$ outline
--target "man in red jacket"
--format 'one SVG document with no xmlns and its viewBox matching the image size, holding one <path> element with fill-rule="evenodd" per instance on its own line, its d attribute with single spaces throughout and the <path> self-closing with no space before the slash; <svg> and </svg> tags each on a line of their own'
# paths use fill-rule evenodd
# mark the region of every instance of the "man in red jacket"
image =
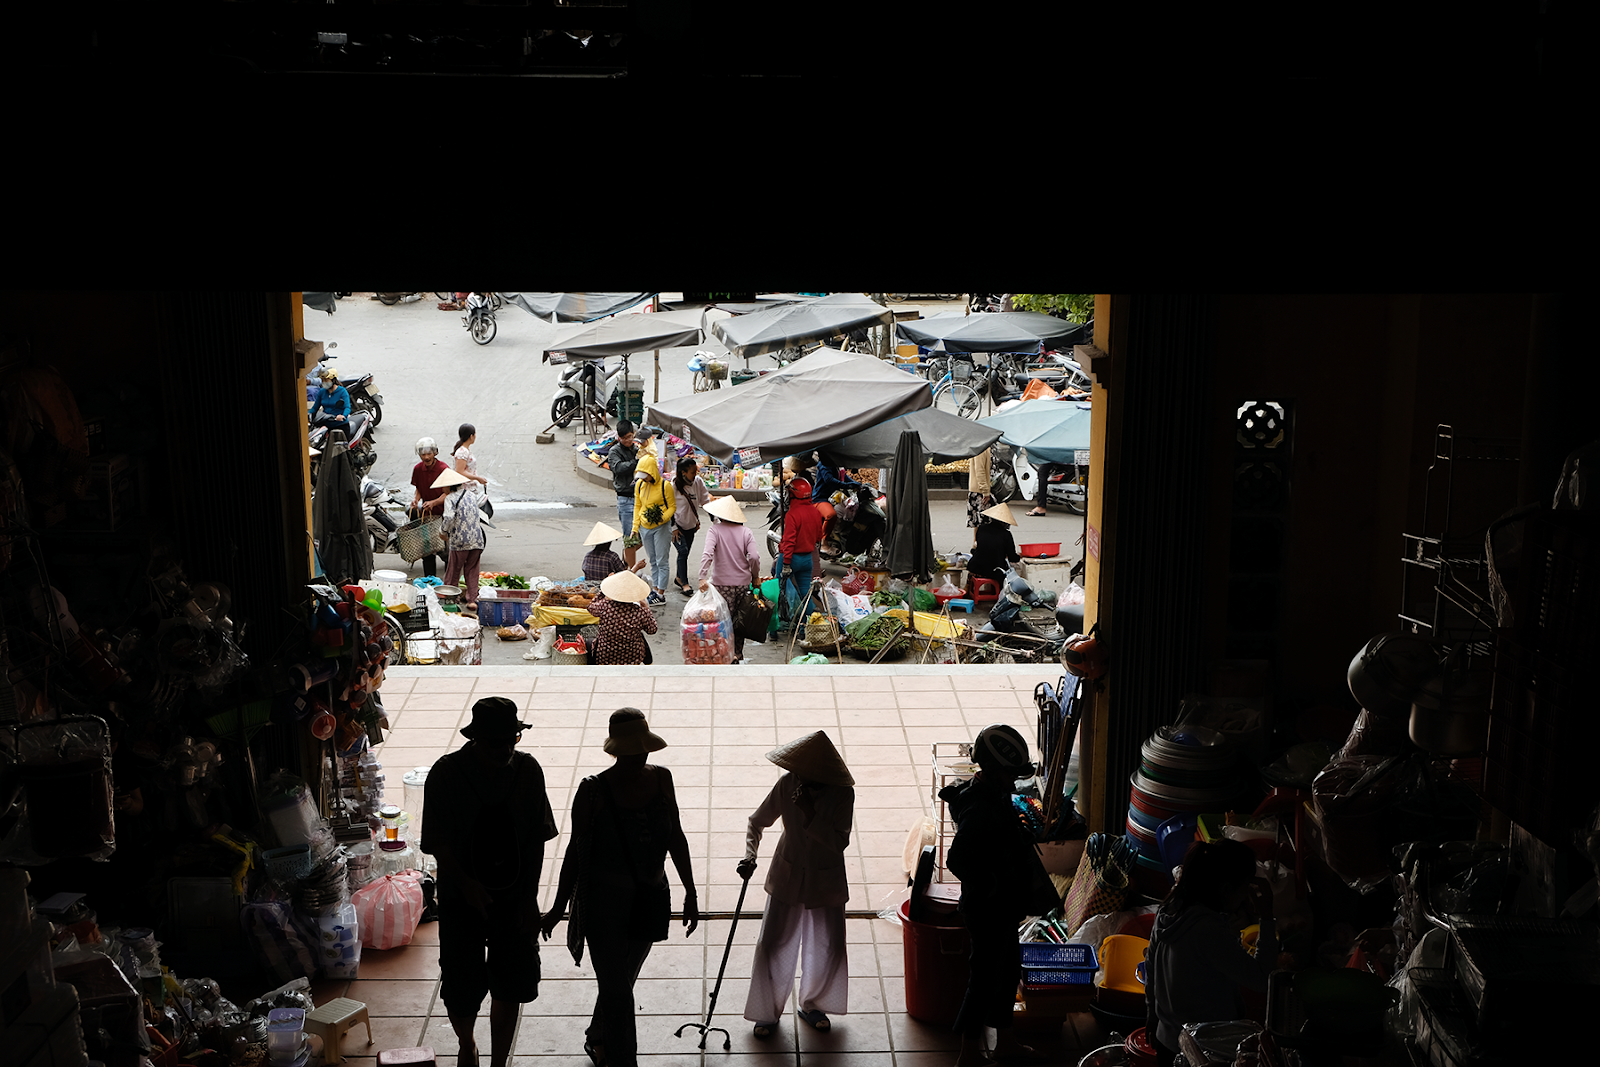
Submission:
<svg viewBox="0 0 1600 1067">
<path fill-rule="evenodd" d="M 799 600 L 810 588 L 813 569 L 813 552 L 823 537 L 825 520 L 817 507 L 811 500 L 811 485 L 805 478 L 796 478 L 790 485 L 791 497 L 784 523 L 784 531 L 781 543 L 781 570 L 783 595 L 790 605 L 791 623 L 795 623 L 794 610 Z"/>
</svg>

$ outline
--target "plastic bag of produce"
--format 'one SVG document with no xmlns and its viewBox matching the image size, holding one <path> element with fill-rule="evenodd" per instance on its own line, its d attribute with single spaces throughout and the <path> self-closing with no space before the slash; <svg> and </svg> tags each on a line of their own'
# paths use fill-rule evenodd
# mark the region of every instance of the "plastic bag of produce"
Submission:
<svg viewBox="0 0 1600 1067">
<path fill-rule="evenodd" d="M 873 612 L 871 597 L 862 595 L 848 595 L 837 579 L 830 579 L 823 587 L 830 611 L 842 623 L 848 623 L 867 616 Z"/>
<path fill-rule="evenodd" d="M 913 610 L 920 612 L 933 612 L 938 610 L 938 603 L 932 592 L 919 586 L 911 587 L 910 594 Z"/>
<path fill-rule="evenodd" d="M 714 587 L 708 586 L 705 590 L 696 592 L 684 608 L 681 623 L 683 662 L 687 664 L 728 664 L 732 662 L 733 636 L 733 620 L 726 602 Z"/>
<path fill-rule="evenodd" d="M 826 656 L 814 653 L 808 653 L 795 657 L 789 661 L 791 665 L 809 665 L 816 664 L 825 665 L 830 662 Z"/>
</svg>

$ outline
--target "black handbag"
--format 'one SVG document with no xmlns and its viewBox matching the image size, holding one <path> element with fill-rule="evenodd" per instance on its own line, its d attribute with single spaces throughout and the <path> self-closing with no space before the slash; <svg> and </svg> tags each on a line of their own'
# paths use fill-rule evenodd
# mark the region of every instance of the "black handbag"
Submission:
<svg viewBox="0 0 1600 1067">
<path fill-rule="evenodd" d="M 750 587 L 740 602 L 735 623 L 736 632 L 743 640 L 764 643 L 768 635 L 774 605 L 757 590 Z"/>
</svg>

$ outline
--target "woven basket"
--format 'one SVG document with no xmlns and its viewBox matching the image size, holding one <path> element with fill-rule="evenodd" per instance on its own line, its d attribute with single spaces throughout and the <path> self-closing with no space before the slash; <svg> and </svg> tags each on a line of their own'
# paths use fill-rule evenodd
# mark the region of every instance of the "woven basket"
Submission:
<svg viewBox="0 0 1600 1067">
<path fill-rule="evenodd" d="M 584 653 L 553 651 L 551 659 L 552 667 L 587 665 L 589 661 L 588 653 Z"/>
<path fill-rule="evenodd" d="M 401 557 L 407 562 L 414 562 L 426 555 L 444 553 L 448 551 L 444 538 L 442 518 L 416 520 L 401 527 L 396 535 Z"/>
<path fill-rule="evenodd" d="M 804 629 L 803 641 L 806 645 L 814 647 L 827 646 L 833 646 L 840 635 L 836 621 L 831 615 L 820 622 L 812 622 L 808 620 Z"/>
</svg>

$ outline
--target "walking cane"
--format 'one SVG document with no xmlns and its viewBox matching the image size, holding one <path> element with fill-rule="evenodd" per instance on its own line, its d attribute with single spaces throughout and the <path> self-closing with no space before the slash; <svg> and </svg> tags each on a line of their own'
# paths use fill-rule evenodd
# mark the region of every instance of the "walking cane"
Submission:
<svg viewBox="0 0 1600 1067">
<path fill-rule="evenodd" d="M 704 1051 L 709 1032 L 722 1032 L 725 1038 L 723 1050 L 728 1051 L 731 1047 L 731 1038 L 725 1029 L 718 1027 L 710 1027 L 709 1023 L 714 1011 L 721 984 L 732 946 L 734 934 L 749 882 L 747 874 L 743 880 L 727 942 L 715 985 L 709 1000 L 704 1022 L 691 1022 L 684 1024 L 675 1032 L 675 1036 L 681 1037 L 683 1030 L 692 1027 L 701 1031 L 702 1035 L 699 1048 Z"/>
</svg>

